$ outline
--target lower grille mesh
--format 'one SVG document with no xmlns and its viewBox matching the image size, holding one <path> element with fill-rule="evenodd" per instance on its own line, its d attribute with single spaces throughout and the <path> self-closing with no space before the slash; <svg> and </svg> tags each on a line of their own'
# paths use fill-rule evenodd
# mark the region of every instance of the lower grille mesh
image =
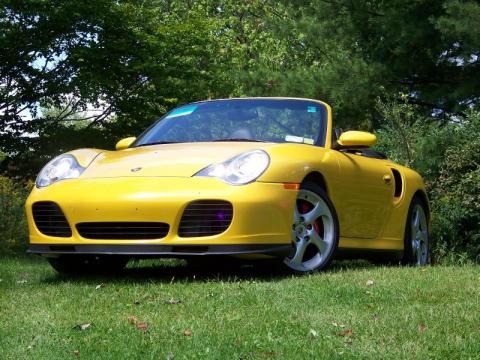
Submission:
<svg viewBox="0 0 480 360">
<path fill-rule="evenodd" d="M 169 228 L 169 224 L 158 222 L 85 222 L 76 225 L 77 230 L 81 236 L 88 239 L 123 240 L 159 239 L 164 237 L 168 234 Z"/>
<path fill-rule="evenodd" d="M 35 224 L 40 232 L 46 235 L 56 237 L 71 237 L 72 235 L 71 229 L 61 209 L 56 203 L 49 201 L 44 201 L 40 202 L 37 202 L 32 205 L 32 212 Z"/>
<path fill-rule="evenodd" d="M 226 201 L 218 200 L 201 200 L 190 203 L 185 209 L 179 226 L 178 233 L 180 237 L 196 237 L 217 235 L 225 231 L 230 225 L 233 215 L 233 209 L 232 204 Z"/>
</svg>

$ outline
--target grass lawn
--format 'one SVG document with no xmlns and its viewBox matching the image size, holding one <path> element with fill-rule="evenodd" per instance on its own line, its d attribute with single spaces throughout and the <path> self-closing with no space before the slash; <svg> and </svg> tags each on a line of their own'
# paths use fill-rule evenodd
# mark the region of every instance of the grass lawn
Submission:
<svg viewBox="0 0 480 360">
<path fill-rule="evenodd" d="M 337 262 L 326 272 L 300 277 L 274 273 L 263 265 L 226 271 L 220 273 L 201 271 L 173 261 L 143 261 L 130 263 L 125 273 L 115 277 L 93 277 L 71 278 L 58 275 L 42 258 L 0 258 L 0 359 L 119 359 L 128 358 L 151 359 L 346 359 L 480 359 L 480 268 L 476 266 L 411 268 L 392 266 L 375 266 L 365 262 Z"/>
</svg>

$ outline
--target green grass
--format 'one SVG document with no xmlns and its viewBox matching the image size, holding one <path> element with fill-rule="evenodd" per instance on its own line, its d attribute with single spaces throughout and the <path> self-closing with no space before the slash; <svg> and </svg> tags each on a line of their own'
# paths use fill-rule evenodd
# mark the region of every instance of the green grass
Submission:
<svg viewBox="0 0 480 360">
<path fill-rule="evenodd" d="M 364 262 L 338 262 L 325 272 L 299 278 L 273 272 L 262 266 L 238 269 L 220 273 L 200 272 L 181 263 L 145 261 L 130 264 L 125 273 L 115 277 L 94 277 L 68 278 L 56 274 L 44 260 L 35 258 L 2 258 L 0 264 L 0 359 L 113 359 L 120 358 L 157 359 L 393 359 L 480 359 L 480 270 L 477 266 L 412 268 L 374 266 Z M 146 332 L 127 319 L 132 316 L 147 325 Z M 76 324 L 92 323 L 87 330 L 74 329 Z M 374 285 L 366 285 L 370 279 Z"/>
</svg>

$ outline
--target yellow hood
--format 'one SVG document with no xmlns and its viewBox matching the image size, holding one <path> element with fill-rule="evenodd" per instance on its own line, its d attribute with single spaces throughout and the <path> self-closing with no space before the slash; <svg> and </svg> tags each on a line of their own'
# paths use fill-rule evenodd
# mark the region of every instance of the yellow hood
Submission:
<svg viewBox="0 0 480 360">
<path fill-rule="evenodd" d="M 118 177 L 132 176 L 137 177 L 190 177 L 208 165 L 222 162 L 244 152 L 255 149 L 265 149 L 277 144 L 250 142 L 220 142 L 216 143 L 191 143 L 165 144 L 131 148 L 119 151 L 106 151 L 99 153 L 83 173 L 81 178 Z"/>
</svg>

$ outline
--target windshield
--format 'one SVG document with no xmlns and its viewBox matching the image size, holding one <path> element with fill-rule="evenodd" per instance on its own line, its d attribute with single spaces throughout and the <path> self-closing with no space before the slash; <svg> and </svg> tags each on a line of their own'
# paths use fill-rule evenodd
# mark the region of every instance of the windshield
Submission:
<svg viewBox="0 0 480 360">
<path fill-rule="evenodd" d="M 324 105 L 314 101 L 295 99 L 232 99 L 228 100 L 217 100 L 194 103 L 182 106 L 170 111 L 140 136 L 132 146 L 143 146 L 162 143 L 208 142 L 217 141 L 252 141 L 282 143 L 290 142 L 324 146 L 327 113 Z"/>
</svg>

